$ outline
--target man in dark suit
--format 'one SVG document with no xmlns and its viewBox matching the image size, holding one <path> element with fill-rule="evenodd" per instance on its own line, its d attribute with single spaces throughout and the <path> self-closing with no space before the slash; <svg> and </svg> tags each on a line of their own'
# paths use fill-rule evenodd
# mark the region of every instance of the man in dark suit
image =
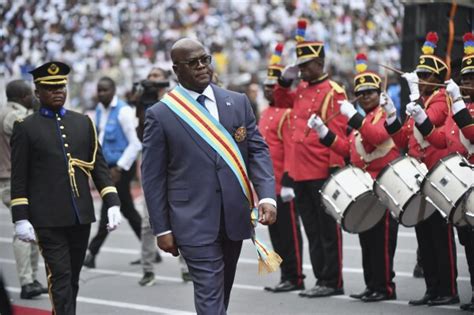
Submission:
<svg viewBox="0 0 474 315">
<path fill-rule="evenodd" d="M 254 116 L 248 98 L 244 95 L 219 88 L 211 83 L 212 74 L 211 57 L 199 42 L 186 38 L 178 41 L 172 46 L 171 55 L 174 69 L 180 84 L 159 102 L 149 109 L 146 114 L 143 148 L 142 182 L 152 226 L 159 248 L 176 256 L 182 254 L 188 265 L 194 286 L 195 305 L 198 314 L 225 314 L 227 307 L 243 240 L 251 237 L 253 232 L 250 220 L 249 201 L 253 196 L 243 193 L 242 185 L 225 156 L 213 148 L 201 133 L 197 132 L 186 119 L 172 110 L 171 94 L 179 91 L 189 104 L 207 120 L 215 122 L 209 130 L 213 132 L 223 130 L 229 145 L 234 146 L 236 155 L 241 156 L 259 199 L 258 212 L 258 221 L 266 225 L 273 224 L 276 219 L 276 209 L 274 179 L 268 148 L 257 129 Z"/>
<path fill-rule="evenodd" d="M 69 66 L 60 62 L 49 62 L 29 72 L 33 75 L 36 89 L 35 93 L 41 104 L 39 111 L 15 123 L 11 140 L 11 208 L 16 236 L 21 240 L 27 242 L 37 242 L 46 265 L 49 293 L 54 315 L 76 315 L 76 300 L 79 288 L 79 276 L 85 256 L 91 225 L 95 220 L 93 202 L 88 181 L 91 177 L 104 202 L 108 207 L 108 231 L 115 229 L 121 221 L 120 204 L 116 189 L 113 185 L 99 144 L 93 122 L 86 116 L 63 108 L 67 95 L 67 76 L 70 70 Z"/>
</svg>

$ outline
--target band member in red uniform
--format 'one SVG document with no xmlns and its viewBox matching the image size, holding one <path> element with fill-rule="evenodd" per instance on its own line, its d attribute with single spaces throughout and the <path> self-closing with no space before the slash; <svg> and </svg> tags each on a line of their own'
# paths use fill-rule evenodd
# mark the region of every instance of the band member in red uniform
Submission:
<svg viewBox="0 0 474 315">
<path fill-rule="evenodd" d="M 277 222 L 269 227 L 270 238 L 274 249 L 282 258 L 280 282 L 276 286 L 270 287 L 265 287 L 265 291 L 278 292 L 285 292 L 304 289 L 304 276 L 302 272 L 302 240 L 298 215 L 295 209 L 293 199 L 295 195 L 292 187 L 282 186 L 286 155 L 282 134 L 285 120 L 291 110 L 292 102 L 282 101 L 276 100 L 273 96 L 273 89 L 284 67 L 280 65 L 283 44 L 278 44 L 270 61 L 267 73 L 267 77 L 264 82 L 264 94 L 269 103 L 269 107 L 262 112 L 259 122 L 259 130 L 269 147 L 271 157 L 275 176 L 278 214 Z"/>
<path fill-rule="evenodd" d="M 292 150 L 290 154 L 291 159 L 288 166 L 289 174 L 294 181 L 296 207 L 301 216 L 309 244 L 310 258 L 316 280 L 315 286 L 299 293 L 304 297 L 321 297 L 344 294 L 342 272 L 342 237 L 340 228 L 332 217 L 326 213 L 321 203 L 319 191 L 328 177 L 331 171 L 344 165 L 344 158 L 321 144 L 314 133 L 310 133 L 306 123 L 311 114 L 316 112 L 325 119 L 333 116 L 330 125 L 331 129 L 340 137 L 345 138 L 345 130 L 347 123 L 347 118 L 339 113 L 339 102 L 347 98 L 344 89 L 328 78 L 328 74 L 324 72 L 324 45 L 321 41 L 304 41 L 306 21 L 302 20 L 298 22 L 296 53 L 297 57 L 296 64 L 285 69 L 275 88 L 274 97 L 279 100 L 287 98 L 293 99 L 293 109 L 290 117 Z M 298 72 L 302 80 L 298 85 L 294 93 L 290 88 L 293 80 L 298 77 Z"/>
<path fill-rule="evenodd" d="M 447 86 L 446 90 L 453 101 L 452 110 L 452 116 L 449 116 L 444 128 L 435 128 L 423 108 L 419 105 L 411 105 L 408 109 L 410 114 L 423 123 L 415 126 L 430 144 L 439 149 L 446 149 L 451 153 L 457 152 L 466 157 L 470 163 L 474 163 L 474 123 L 473 121 L 474 113 L 474 36 L 471 32 L 464 34 L 464 49 L 465 55 L 462 61 L 461 76 L 461 85 L 472 88 L 463 91 L 470 101 L 464 102 L 459 86 L 452 80 L 447 81 Z M 471 226 L 467 225 L 462 227 L 457 227 L 458 236 L 460 243 L 464 246 L 467 262 L 469 267 L 471 287 L 473 292 L 470 303 L 461 304 L 461 309 L 465 310 L 474 311 L 474 233 Z"/>
<path fill-rule="evenodd" d="M 426 286 L 426 291 L 423 297 L 417 300 L 410 300 L 409 305 L 437 305 L 454 304 L 459 302 L 456 279 L 457 278 L 456 251 L 452 226 L 448 224 L 437 210 L 427 219 L 419 223 L 415 228 L 421 256 Z M 438 38 L 436 33 L 430 32 L 422 49 L 423 53 L 420 58 L 415 72 L 403 74 L 403 77 L 407 80 L 410 90 L 410 100 L 419 102 L 422 107 L 426 109 L 426 114 L 436 128 L 444 126 L 448 118 L 450 109 L 450 100 L 444 88 L 440 88 L 420 83 L 418 88 L 419 79 L 433 83 L 442 83 L 446 75 L 448 67 L 444 61 L 433 54 Z M 425 140 L 415 125 L 423 122 L 417 115 L 410 116 L 403 125 L 396 117 L 396 111 L 392 103 L 388 102 L 383 105 L 387 113 L 386 128 L 399 148 L 408 148 L 408 154 L 424 162 L 429 170 L 442 158 L 449 154 L 447 149 L 438 149 Z M 409 109 L 414 103 L 409 103 L 406 108 Z"/>
<path fill-rule="evenodd" d="M 356 68 L 359 73 L 354 77 L 354 92 L 360 99 L 359 103 L 365 113 L 365 118 L 359 113 L 349 101 L 341 101 L 341 113 L 349 119 L 348 123 L 353 130 L 347 139 L 337 137 L 315 113 L 308 121 L 308 126 L 317 131 L 322 143 L 337 153 L 350 159 L 351 164 L 366 171 L 374 178 L 390 162 L 399 157 L 399 152 L 390 136 L 384 128 L 385 113 L 379 104 L 381 99 L 385 102 L 388 96 L 381 93 L 381 78 L 375 73 L 367 71 L 367 57 L 363 54 L 358 54 L 356 58 Z M 393 281 L 395 274 L 393 270 L 393 259 L 397 240 L 398 224 L 387 209 L 385 214 L 379 222 L 369 230 L 359 233 L 359 238 L 362 251 L 362 262 L 366 287 L 364 291 L 359 294 L 351 294 L 352 298 L 360 299 L 365 302 L 373 302 L 385 300 L 396 299 L 395 283 Z"/>
</svg>

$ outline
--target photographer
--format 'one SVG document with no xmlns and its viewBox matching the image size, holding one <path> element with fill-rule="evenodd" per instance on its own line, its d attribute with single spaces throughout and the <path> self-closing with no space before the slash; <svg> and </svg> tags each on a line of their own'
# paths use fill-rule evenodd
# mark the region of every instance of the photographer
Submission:
<svg viewBox="0 0 474 315">
<path fill-rule="evenodd" d="M 163 69 L 155 67 L 151 70 L 146 79 L 134 85 L 133 97 L 136 97 L 136 109 L 137 117 L 139 121 L 137 129 L 137 133 L 140 140 L 143 140 L 144 121 L 146 110 L 161 99 L 167 91 L 170 84 L 168 78 L 168 73 Z M 153 234 L 149 221 L 148 212 L 146 208 L 146 204 L 144 204 L 144 217 L 142 221 L 141 238 L 142 247 L 141 254 L 141 261 L 144 273 L 142 279 L 138 282 L 142 286 L 152 286 L 155 282 L 155 276 L 153 270 L 153 261 L 160 262 L 161 258 L 156 250 L 156 238 Z M 190 278 L 187 267 L 180 255 L 181 273 L 183 281 L 190 281 Z"/>
</svg>

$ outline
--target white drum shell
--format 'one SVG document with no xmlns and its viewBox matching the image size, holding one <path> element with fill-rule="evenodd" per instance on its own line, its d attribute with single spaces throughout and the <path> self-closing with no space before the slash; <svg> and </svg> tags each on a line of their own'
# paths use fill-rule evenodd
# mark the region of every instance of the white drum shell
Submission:
<svg viewBox="0 0 474 315">
<path fill-rule="evenodd" d="M 372 188 L 373 184 L 373 180 L 368 173 L 359 168 L 349 165 L 338 171 L 330 177 L 322 187 L 321 192 L 322 202 L 326 209 L 326 212 L 332 216 L 342 227 L 346 231 L 352 233 L 359 233 L 367 230 L 374 226 L 383 216 L 385 212 L 385 207 L 379 202 L 377 197 L 373 193 Z"/>
</svg>

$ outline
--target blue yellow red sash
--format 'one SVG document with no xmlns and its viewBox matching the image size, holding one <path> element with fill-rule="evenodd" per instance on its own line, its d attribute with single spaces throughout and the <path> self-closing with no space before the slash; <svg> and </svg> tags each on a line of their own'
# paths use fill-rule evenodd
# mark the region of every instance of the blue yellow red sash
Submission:
<svg viewBox="0 0 474 315">
<path fill-rule="evenodd" d="M 243 158 L 237 145 L 232 137 L 222 124 L 211 115 L 208 111 L 189 95 L 187 91 L 178 85 L 171 91 L 166 94 L 161 100 L 165 104 L 179 117 L 185 122 L 207 143 L 219 154 L 233 172 L 241 186 L 243 193 L 247 197 L 251 211 L 251 222 L 255 228 L 258 216 L 258 211 L 255 205 L 253 188 L 250 182 L 245 164 Z M 270 272 L 277 270 L 282 259 L 273 251 L 269 251 L 263 243 L 257 238 L 254 231 L 252 239 L 256 247 L 259 260 L 259 273 Z"/>
</svg>

